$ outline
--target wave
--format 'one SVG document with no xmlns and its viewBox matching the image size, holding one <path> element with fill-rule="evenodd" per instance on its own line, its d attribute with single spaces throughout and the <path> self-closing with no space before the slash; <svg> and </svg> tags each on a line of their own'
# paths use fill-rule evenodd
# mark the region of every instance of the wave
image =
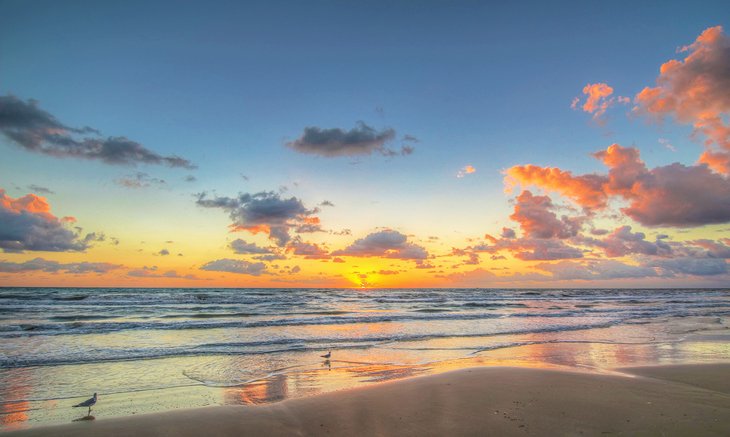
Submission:
<svg viewBox="0 0 730 437">
<path fill-rule="evenodd" d="M 465 312 L 461 313 L 425 311 L 379 315 L 336 315 L 316 317 L 296 317 L 246 321 L 242 320 L 214 320 L 227 316 L 202 315 L 191 320 L 166 322 L 153 320 L 146 321 L 95 322 L 93 318 L 85 320 L 82 318 L 62 315 L 56 317 L 69 317 L 67 323 L 7 323 L 0 326 L 0 338 L 43 335 L 51 336 L 59 335 L 101 334 L 113 332 L 135 330 L 179 330 L 202 329 L 245 329 L 277 327 L 335 325 L 404 322 L 472 321 L 505 318 L 525 318 L 564 319 L 587 318 L 618 319 L 636 319 L 660 317 L 721 316 L 730 314 L 730 307 L 714 305 L 703 305 L 682 310 L 669 307 L 641 308 L 609 308 L 605 309 L 583 308 L 562 311 L 544 312 L 487 313 L 481 312 L 477 313 Z M 293 313 L 314 315 L 323 313 Z"/>
<path fill-rule="evenodd" d="M 603 328 L 615 325 L 621 321 L 613 321 L 591 324 L 550 326 L 549 327 L 517 329 L 492 332 L 448 334 L 405 334 L 397 336 L 379 336 L 340 338 L 277 339 L 265 341 L 208 343 L 190 347 L 111 350 L 97 350 L 92 353 L 80 354 L 72 354 L 64 356 L 45 356 L 6 358 L 0 358 L 0 367 L 5 368 L 35 367 L 108 362 L 116 362 L 191 356 L 232 355 L 258 355 L 288 352 L 293 353 L 316 352 L 331 349 L 363 349 L 377 346 L 392 348 L 392 344 L 440 339 L 450 339 L 488 337 L 574 331 Z M 480 350 L 479 346 L 467 350 Z"/>
</svg>

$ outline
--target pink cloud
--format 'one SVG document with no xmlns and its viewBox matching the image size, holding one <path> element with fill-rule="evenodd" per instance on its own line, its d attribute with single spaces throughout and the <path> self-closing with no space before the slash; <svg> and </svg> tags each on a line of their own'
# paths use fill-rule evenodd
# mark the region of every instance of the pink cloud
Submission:
<svg viewBox="0 0 730 437">
<path fill-rule="evenodd" d="M 587 175 L 575 176 L 568 172 L 558 169 L 533 166 L 517 166 L 506 170 L 506 183 L 536 186 L 545 190 L 556 192 L 567 197 L 587 210 L 598 210 L 607 208 L 611 196 L 627 201 L 628 205 L 620 211 L 645 226 L 671 226 L 686 227 L 730 221 L 730 181 L 725 177 L 713 172 L 705 165 L 686 166 L 679 163 L 648 169 L 640 157 L 638 149 L 613 144 L 603 151 L 593 154 L 609 168 L 608 175 Z"/>
<path fill-rule="evenodd" d="M 662 65 L 655 87 L 646 87 L 634 97 L 634 112 L 660 118 L 668 115 L 681 123 L 692 124 L 696 134 L 701 134 L 706 137 L 705 145 L 707 149 L 701 156 L 699 161 L 706 164 L 716 171 L 725 174 L 730 174 L 730 126 L 726 121 L 730 108 L 730 39 L 724 34 L 721 26 L 707 28 L 691 45 L 682 48 L 680 52 L 688 54 L 683 60 L 670 60 Z"/>
<path fill-rule="evenodd" d="M 575 236 L 580 229 L 581 223 L 579 219 L 563 216 L 559 219 L 553 211 L 555 208 L 551 200 L 548 196 L 535 196 L 531 192 L 526 190 L 517 197 L 514 212 L 509 218 L 519 223 L 525 236 L 533 238 L 557 238 L 562 239 Z"/>
</svg>

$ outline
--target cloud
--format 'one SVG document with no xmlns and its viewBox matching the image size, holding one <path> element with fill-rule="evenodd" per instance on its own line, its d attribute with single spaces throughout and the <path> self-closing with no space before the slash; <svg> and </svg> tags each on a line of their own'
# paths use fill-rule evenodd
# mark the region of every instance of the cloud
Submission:
<svg viewBox="0 0 730 437">
<path fill-rule="evenodd" d="M 314 243 L 304 242 L 298 239 L 290 243 L 287 247 L 287 251 L 291 252 L 295 255 L 302 256 L 306 259 L 330 259 L 331 257 L 325 249 L 321 247 Z"/>
<path fill-rule="evenodd" d="M 583 258 L 583 250 L 568 245 L 564 240 L 573 239 L 578 236 L 586 217 L 570 217 L 563 215 L 560 219 L 554 211 L 556 207 L 548 196 L 536 196 L 526 189 L 516 199 L 514 211 L 510 218 L 519 223 L 522 231 L 522 236 L 518 238 L 514 230 L 505 226 L 502 230 L 500 239 L 487 234 L 485 238 L 487 242 L 468 247 L 463 249 L 463 254 L 485 252 L 493 254 L 503 251 L 507 251 L 513 254 L 516 258 L 527 261 L 570 259 Z M 469 263 L 474 263 L 475 258 L 471 257 Z M 455 248 L 455 253 L 462 250 Z M 491 259 L 501 259 L 499 256 Z"/>
<path fill-rule="evenodd" d="M 87 241 L 80 239 L 80 234 L 67 228 L 66 224 L 76 220 L 71 217 L 60 219 L 53 215 L 45 198 L 31 194 L 15 199 L 6 195 L 4 190 L 0 188 L 0 248 L 7 252 L 21 252 L 25 250 L 58 252 L 65 251 L 82 251 L 89 247 L 89 243 L 96 238 Z"/>
<path fill-rule="evenodd" d="M 227 212 L 233 222 L 230 228 L 234 231 L 247 231 L 253 233 L 264 232 L 282 248 L 291 238 L 290 233 L 292 229 L 298 232 L 312 232 L 318 219 L 312 215 L 318 212 L 317 208 L 307 209 L 299 198 L 293 197 L 287 199 L 274 192 L 260 192 L 255 194 L 240 194 L 237 198 L 223 197 L 208 198 L 206 193 L 199 194 L 196 203 L 200 206 L 210 208 L 220 208 Z"/>
<path fill-rule="evenodd" d="M 520 184 L 524 186 L 536 186 L 549 191 L 554 191 L 572 199 L 577 203 L 586 208 L 594 208 L 601 209 L 607 206 L 608 198 L 602 187 L 608 182 L 606 176 L 594 175 L 573 176 L 572 172 L 550 167 L 541 167 L 529 164 L 510 167 L 504 173 L 507 188 L 510 192 L 515 185 Z"/>
<path fill-rule="evenodd" d="M 141 144 L 121 136 L 103 138 L 98 131 L 90 127 L 74 128 L 63 124 L 51 114 L 41 109 L 35 100 L 23 101 L 12 95 L 0 96 L 0 130 L 6 137 L 25 150 L 61 158 L 68 157 L 96 160 L 109 164 L 120 165 L 151 164 L 192 169 L 196 167 L 189 161 L 177 156 L 162 156 L 146 148 Z"/>
<path fill-rule="evenodd" d="M 593 84 L 588 84 L 582 89 L 583 94 L 587 96 L 581 108 L 585 112 L 592 114 L 594 120 L 601 122 L 604 115 L 608 108 L 612 106 L 616 103 L 627 103 L 631 100 L 625 97 L 611 97 L 614 91 L 614 89 L 605 83 L 595 83 Z M 580 102 L 580 97 L 575 97 L 571 104 L 571 108 L 577 109 Z"/>
<path fill-rule="evenodd" d="M 465 176 L 476 172 L 476 169 L 471 165 L 466 165 L 458 171 L 456 177 L 458 178 L 462 178 Z"/>
<path fill-rule="evenodd" d="M 730 259 L 730 239 L 725 238 L 720 242 L 704 239 L 694 240 L 689 243 L 707 250 L 706 256 L 714 258 Z"/>
<path fill-rule="evenodd" d="M 504 227 L 502 228 L 501 237 L 504 238 L 511 239 L 516 238 L 516 234 L 514 230 L 510 228 Z"/>
<path fill-rule="evenodd" d="M 19 273 L 35 271 L 40 271 L 52 273 L 57 273 L 62 271 L 71 274 L 81 274 L 94 273 L 103 274 L 116 269 L 122 268 L 122 265 L 100 262 L 86 262 L 64 263 L 40 258 L 36 258 L 31 260 L 19 263 L 6 261 L 0 261 L 0 272 L 7 273 Z"/>
<path fill-rule="evenodd" d="M 662 241 L 658 236 L 655 242 L 650 242 L 645 239 L 645 234 L 641 232 L 632 232 L 632 226 L 621 226 L 601 240 L 590 239 L 593 244 L 604 249 L 606 256 L 611 257 L 620 257 L 633 254 L 668 256 L 672 255 L 672 249 L 670 245 Z"/>
<path fill-rule="evenodd" d="M 656 259 L 649 261 L 647 265 L 659 268 L 665 270 L 665 274 L 671 276 L 678 274 L 684 275 L 711 276 L 728 273 L 728 269 L 726 260 L 717 258 L 688 258 Z"/>
<path fill-rule="evenodd" d="M 593 154 L 609 168 L 608 175 L 592 175 L 574 176 L 570 173 L 559 169 L 531 166 L 515 166 L 505 172 L 507 185 L 533 185 L 566 196 L 587 210 L 593 211 L 606 208 L 611 197 L 617 197 L 629 202 L 621 211 L 639 223 L 648 226 L 668 226 L 687 227 L 730 222 L 730 179 L 713 172 L 705 165 L 686 166 L 678 163 L 649 169 L 640 158 L 638 149 L 613 144 L 603 151 Z"/>
<path fill-rule="evenodd" d="M 199 268 L 202 270 L 223 272 L 258 276 L 266 273 L 267 266 L 262 262 L 258 262 L 254 263 L 243 260 L 227 259 L 221 259 L 209 262 L 201 267 Z"/>
<path fill-rule="evenodd" d="M 162 256 L 166 256 L 170 254 L 169 250 L 165 249 L 163 249 L 158 252 L 158 255 Z"/>
<path fill-rule="evenodd" d="M 119 185 L 128 188 L 136 189 L 149 187 L 153 185 L 161 186 L 167 184 L 164 180 L 157 178 L 152 177 L 148 174 L 143 172 L 136 172 L 135 174 L 129 175 L 115 180 L 114 182 Z"/>
<path fill-rule="evenodd" d="M 521 239 L 509 242 L 501 246 L 502 249 L 507 249 L 513 252 L 516 258 L 526 261 L 551 260 L 574 259 L 583 257 L 583 251 L 574 247 L 567 245 L 561 241 L 550 239 L 531 239 Z"/>
<path fill-rule="evenodd" d="M 377 257 L 410 260 L 422 260 L 428 258 L 428 252 L 422 247 L 407 241 L 407 236 L 396 231 L 392 230 L 384 230 L 378 232 L 372 233 L 363 238 L 357 240 L 345 249 L 336 251 L 331 254 L 335 256 Z"/>
<path fill-rule="evenodd" d="M 145 266 L 140 269 L 131 270 L 126 274 L 131 277 L 150 278 L 184 279 L 193 280 L 197 280 L 202 279 L 196 276 L 191 274 L 183 275 L 179 274 L 174 270 L 169 270 L 162 273 L 158 273 L 158 268 L 155 266 L 149 267 Z"/>
<path fill-rule="evenodd" d="M 566 216 L 559 218 L 553 211 L 555 208 L 548 196 L 536 196 L 526 189 L 517 197 L 514 212 L 509 218 L 519 223 L 523 232 L 527 237 L 544 239 L 551 238 L 565 239 L 576 235 L 580 229 L 582 224 L 580 218 L 570 218 Z"/>
<path fill-rule="evenodd" d="M 244 240 L 240 239 L 236 239 L 229 244 L 229 246 L 235 253 L 240 254 L 268 254 L 272 253 L 271 249 L 257 246 L 255 243 L 248 243 Z"/>
<path fill-rule="evenodd" d="M 651 267 L 633 265 L 624 263 L 614 260 L 593 260 L 584 262 L 568 261 L 562 261 L 555 263 L 542 263 L 535 265 L 537 269 L 551 273 L 554 280 L 597 280 L 631 278 L 641 278 L 657 276 L 657 272 Z"/>
<path fill-rule="evenodd" d="M 692 124 L 696 134 L 705 135 L 707 149 L 700 158 L 700 162 L 706 164 L 718 172 L 730 175 L 730 126 L 727 121 L 730 110 L 730 39 L 724 34 L 721 26 L 707 28 L 694 42 L 679 51 L 688 55 L 682 60 L 670 60 L 662 65 L 654 87 L 646 87 L 635 96 L 634 112 L 658 118 L 669 116 L 681 123 Z"/>
<path fill-rule="evenodd" d="M 29 185 L 28 184 L 28 188 L 33 191 L 38 193 L 45 194 L 55 194 L 55 192 L 48 188 L 41 186 L 33 184 Z"/>
<path fill-rule="evenodd" d="M 259 255 L 255 256 L 252 258 L 259 261 L 270 262 L 280 260 L 286 260 L 287 258 L 286 256 L 278 253 L 271 253 L 273 254 Z"/>
<path fill-rule="evenodd" d="M 396 136 L 395 130 L 389 128 L 378 131 L 362 122 L 358 122 L 357 126 L 348 131 L 338 128 L 324 129 L 317 127 L 306 127 L 301 137 L 285 144 L 299 153 L 312 154 L 327 157 L 370 155 L 375 152 L 385 156 L 406 155 L 411 154 L 414 149 L 410 146 L 403 146 L 399 152 L 384 146 L 388 143 L 393 141 Z"/>
</svg>

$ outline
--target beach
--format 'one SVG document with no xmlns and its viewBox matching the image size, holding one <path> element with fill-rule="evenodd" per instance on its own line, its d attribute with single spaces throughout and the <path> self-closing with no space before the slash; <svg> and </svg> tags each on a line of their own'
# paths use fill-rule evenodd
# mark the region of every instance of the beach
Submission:
<svg viewBox="0 0 730 437">
<path fill-rule="evenodd" d="M 219 406 L 82 422 L 13 432 L 11 436 L 174 435 L 186 436 L 271 435 L 498 435 L 502 436 L 545 435 L 610 435 L 705 436 L 730 434 L 730 364 L 659 366 L 624 369 L 614 374 L 598 374 L 555 370 L 502 367 L 473 368 L 296 399 L 260 406 Z"/>
</svg>

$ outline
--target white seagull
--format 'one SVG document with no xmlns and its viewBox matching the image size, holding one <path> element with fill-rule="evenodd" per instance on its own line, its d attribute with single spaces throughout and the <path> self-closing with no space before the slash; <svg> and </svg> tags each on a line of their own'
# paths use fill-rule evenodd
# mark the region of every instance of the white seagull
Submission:
<svg viewBox="0 0 730 437">
<path fill-rule="evenodd" d="M 94 393 L 93 397 L 90 398 L 85 401 L 75 405 L 72 407 L 87 407 L 89 408 L 88 413 L 90 416 L 91 408 L 97 401 L 97 393 Z"/>
<path fill-rule="evenodd" d="M 330 350 L 327 354 L 320 356 L 323 358 L 328 359 L 330 358 L 332 353 L 331 352 Z"/>
</svg>

